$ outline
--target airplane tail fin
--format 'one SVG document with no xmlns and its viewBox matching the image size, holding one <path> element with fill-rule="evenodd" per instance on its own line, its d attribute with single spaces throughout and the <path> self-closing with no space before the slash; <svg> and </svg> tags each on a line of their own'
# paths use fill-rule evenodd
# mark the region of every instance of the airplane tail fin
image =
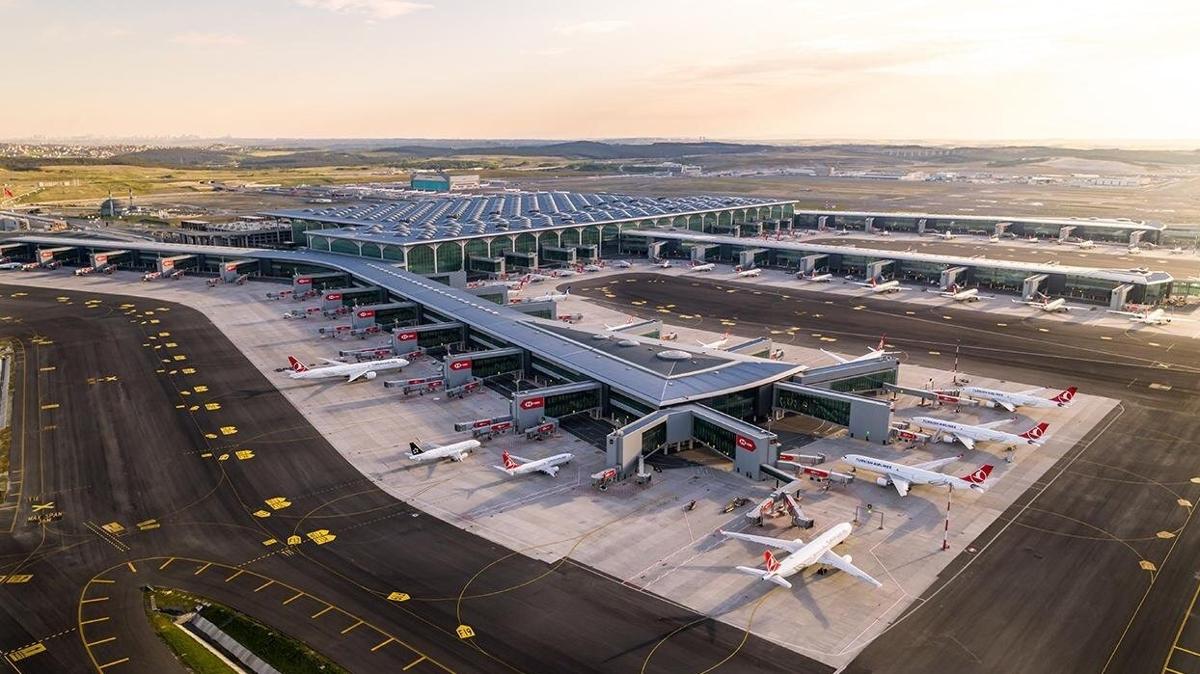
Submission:
<svg viewBox="0 0 1200 674">
<path fill-rule="evenodd" d="M 506 470 L 513 470 L 519 467 L 519 465 L 512 457 L 506 449 L 502 454 L 502 461 L 503 465 Z"/>
<path fill-rule="evenodd" d="M 1041 422 L 1036 426 L 1021 434 L 1020 437 L 1025 438 L 1033 444 L 1041 444 L 1045 432 L 1049 425 L 1047 422 Z"/>
<path fill-rule="evenodd" d="M 410 441 L 409 445 L 410 449 L 410 454 L 415 456 L 420 454 L 424 451 L 414 442 Z"/>
<path fill-rule="evenodd" d="M 780 567 L 780 563 L 774 556 L 770 550 L 764 550 L 763 556 L 767 571 L 772 572 L 777 571 Z"/>
<path fill-rule="evenodd" d="M 1077 391 L 1077 387 L 1071 386 L 1050 399 L 1051 401 L 1056 403 L 1060 406 L 1065 406 L 1071 403 Z"/>
<path fill-rule="evenodd" d="M 303 372 L 308 371 L 309 368 L 302 363 L 297 360 L 294 356 L 289 355 L 288 360 L 290 367 L 294 372 Z"/>
<path fill-rule="evenodd" d="M 886 346 L 886 335 L 881 333 L 881 337 L 875 350 L 878 351 L 884 351 Z"/>
<path fill-rule="evenodd" d="M 978 469 L 969 474 L 960 478 L 975 485 L 983 485 L 986 480 L 993 470 L 993 466 L 989 464 L 985 464 Z"/>
</svg>

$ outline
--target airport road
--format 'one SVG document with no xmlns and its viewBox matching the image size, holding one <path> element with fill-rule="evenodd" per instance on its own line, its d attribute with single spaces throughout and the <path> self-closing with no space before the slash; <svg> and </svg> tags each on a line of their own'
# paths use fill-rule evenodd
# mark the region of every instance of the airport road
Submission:
<svg viewBox="0 0 1200 674">
<path fill-rule="evenodd" d="M 1181 255 L 1172 254 L 1169 248 L 1148 249 L 1139 254 L 1113 254 L 1111 245 L 1101 245 L 1091 249 L 1081 249 L 1075 245 L 1046 242 L 1035 246 L 1025 242 L 1012 243 L 1006 240 L 994 244 L 978 236 L 966 236 L 953 240 L 945 240 L 929 237 L 919 240 L 875 237 L 861 238 L 848 237 L 828 238 L 815 238 L 804 242 L 825 245 L 851 246 L 896 251 L 911 250 L 922 253 L 968 257 L 983 255 L 990 259 L 1040 263 L 1055 261 L 1064 265 L 1118 269 L 1122 270 L 1144 266 L 1153 270 L 1169 272 L 1177 278 L 1188 278 L 1196 276 L 1200 269 L 1196 256 L 1189 253 Z"/>
<path fill-rule="evenodd" d="M 742 284 L 706 277 L 635 274 L 572 283 L 574 293 L 643 317 L 749 337 L 770 336 L 779 341 L 858 354 L 885 332 L 889 344 L 913 363 L 950 370 L 959 340 L 962 372 L 1053 387 L 1077 384 L 1083 392 L 1118 398 L 1123 404 L 960 555 L 902 619 L 865 649 L 846 672 L 974 672 L 1157 671 L 1200 672 L 1200 624 L 1196 603 L 1200 529 L 1193 521 L 1194 504 L 1200 497 L 1200 389 L 1200 340 L 1164 335 L 1151 328 L 1124 331 L 899 302 L 879 297 L 855 297 Z M 598 291 L 606 285 L 612 299 Z"/>
<path fill-rule="evenodd" d="M 0 509 L 0 649 L 17 672 L 180 672 L 180 667 L 147 626 L 139 587 L 152 584 L 192 591 L 231 606 L 318 649 L 355 672 L 585 672 L 700 672 L 722 663 L 722 672 L 830 672 L 830 668 L 571 563 L 547 564 L 519 555 L 410 508 L 380 491 L 341 457 L 207 319 L 189 308 L 151 300 L 0 285 L 0 336 L 13 340 L 16 351 L 12 493 Z M 59 511 L 62 519 L 44 524 L 28 523 L 30 515 Z M 476 636 L 460 639 L 458 626 L 470 626 Z"/>
</svg>

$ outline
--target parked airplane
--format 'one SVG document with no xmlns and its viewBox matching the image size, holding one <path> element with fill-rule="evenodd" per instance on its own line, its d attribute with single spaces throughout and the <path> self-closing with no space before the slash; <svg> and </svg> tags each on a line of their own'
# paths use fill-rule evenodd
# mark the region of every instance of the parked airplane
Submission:
<svg viewBox="0 0 1200 674">
<path fill-rule="evenodd" d="M 480 447 L 481 443 L 476 440 L 466 440 L 459 442 L 441 446 L 434 446 L 426 449 L 421 447 L 415 442 L 410 442 L 410 460 L 422 462 L 449 458 L 454 461 L 461 461 L 472 451 Z"/>
<path fill-rule="evenodd" d="M 151 271 L 145 273 L 142 278 L 142 282 L 146 282 L 161 278 L 163 273 L 156 271 Z"/>
<path fill-rule="evenodd" d="M 624 269 L 629 268 L 633 265 L 631 263 L 625 260 L 619 260 L 613 263 L 614 268 L 615 267 Z"/>
<path fill-rule="evenodd" d="M 1000 237 L 997 235 L 993 235 L 989 237 L 988 242 L 991 243 L 996 243 L 1000 242 Z"/>
<path fill-rule="evenodd" d="M 823 349 L 821 351 L 835 360 L 842 364 L 862 362 L 877 359 L 889 355 L 895 354 L 897 352 L 890 352 L 885 350 L 886 345 L 885 341 L 886 337 L 882 335 L 877 347 L 868 347 L 868 353 L 862 355 L 852 359 L 848 359 Z"/>
<path fill-rule="evenodd" d="M 523 278 L 524 281 L 535 283 L 539 283 L 548 280 L 553 277 L 535 273 L 527 273 Z"/>
<path fill-rule="evenodd" d="M 867 283 L 859 283 L 858 285 L 869 288 L 872 293 L 889 293 L 909 290 L 901 286 L 899 280 L 891 280 L 881 283 L 875 278 L 871 278 Z"/>
<path fill-rule="evenodd" d="M 1076 243 L 1079 248 L 1084 249 L 1090 249 L 1095 247 L 1094 241 L 1088 240 L 1082 240 Z"/>
<path fill-rule="evenodd" d="M 0 264 L 0 270 L 15 270 L 23 268 L 25 264 L 18 262 L 8 262 Z"/>
<path fill-rule="evenodd" d="M 495 466 L 496 469 L 506 473 L 511 476 L 520 475 L 538 471 L 546 473 L 552 477 L 556 476 L 560 469 L 559 466 L 570 462 L 575 456 L 570 453 L 563 453 L 537 460 L 531 460 L 511 455 L 508 451 L 504 451 L 502 455 L 503 466 Z"/>
<path fill-rule="evenodd" d="M 973 288 L 963 289 L 956 284 L 952 284 L 947 291 L 939 293 L 941 297 L 948 298 L 958 302 L 974 302 L 984 298 L 979 295 L 979 288 Z"/>
<path fill-rule="evenodd" d="M 713 271 L 716 265 L 713 263 L 707 263 L 694 265 L 690 268 L 690 271 L 697 272 L 706 272 Z"/>
<path fill-rule="evenodd" d="M 730 333 L 727 331 L 721 339 L 707 343 L 697 340 L 697 343 L 704 348 L 717 349 L 722 349 L 729 343 Z"/>
<path fill-rule="evenodd" d="M 984 482 L 993 469 L 993 465 L 984 465 L 966 476 L 956 477 L 940 473 L 937 469 L 961 459 L 961 455 L 911 465 L 907 465 L 855 454 L 842 456 L 843 461 L 850 465 L 853 469 L 861 469 L 883 475 L 875 481 L 881 487 L 894 486 L 901 497 L 906 496 L 913 485 L 947 486 L 955 490 L 969 489 L 982 492 L 986 489 Z"/>
<path fill-rule="evenodd" d="M 780 562 L 769 549 L 764 552 L 765 569 L 741 566 L 734 567 L 739 571 L 786 588 L 791 588 L 792 584 L 786 579 L 808 567 L 817 564 L 836 568 L 877 588 L 883 586 L 880 582 L 852 564 L 852 558 L 848 555 L 843 556 L 833 552 L 833 548 L 847 539 L 853 530 L 851 523 L 845 522 L 836 525 L 806 544 L 801 539 L 789 540 L 721 530 L 726 537 L 733 538 L 785 550 L 790 554 Z"/>
<path fill-rule="evenodd" d="M 345 377 L 348 384 L 359 379 L 373 380 L 377 377 L 377 373 L 400 369 L 408 365 L 410 361 L 399 357 L 349 364 L 329 359 L 321 359 L 330 364 L 325 367 L 311 369 L 298 361 L 294 356 L 289 356 L 288 360 L 292 371 L 288 374 L 291 379 L 322 379 L 338 377 Z"/>
<path fill-rule="evenodd" d="M 1052 313 L 1060 311 L 1068 311 L 1079 308 L 1072 305 L 1068 305 L 1065 298 L 1057 298 L 1052 300 L 1046 295 L 1040 292 L 1036 294 L 1039 299 L 1031 301 L 1018 300 L 1014 299 L 1010 301 L 1016 304 L 1022 304 L 1033 307 L 1045 312 Z"/>
<path fill-rule="evenodd" d="M 806 276 L 801 273 L 797 275 L 799 279 L 811 282 L 831 282 L 833 278 L 833 273 L 818 273 L 814 270 L 810 275 Z"/>
<path fill-rule="evenodd" d="M 621 329 L 630 325 L 634 323 L 635 320 L 632 316 L 629 320 L 624 323 L 613 325 L 605 324 L 606 331 L 613 331 Z"/>
<path fill-rule="evenodd" d="M 597 264 L 588 264 L 583 267 L 584 272 L 597 272 L 602 271 L 603 267 Z"/>
<path fill-rule="evenodd" d="M 1157 308 L 1151 311 L 1132 312 L 1109 310 L 1109 313 L 1128 316 L 1130 321 L 1137 323 L 1152 325 L 1163 325 L 1171 323 L 1173 320 L 1188 321 L 1194 320 L 1187 318 L 1178 318 L 1168 315 L 1164 309 Z"/>
<path fill-rule="evenodd" d="M 571 277 L 577 275 L 577 273 L 575 270 L 567 269 L 558 269 L 553 274 L 554 277 Z"/>
<path fill-rule="evenodd" d="M 1046 408 L 1065 407 L 1071 404 L 1077 391 L 1077 387 L 1072 386 L 1049 398 L 1042 397 L 1034 394 L 1042 389 L 1032 389 L 1021 392 L 1008 392 L 985 388 L 968 386 L 958 389 L 959 393 L 974 399 L 991 402 L 1013 413 L 1017 407 Z"/>
<path fill-rule="evenodd" d="M 552 301 L 564 299 L 570 295 L 570 286 L 567 286 L 563 292 L 551 291 L 543 295 L 529 299 L 530 302 Z"/>
<path fill-rule="evenodd" d="M 668 260 L 661 260 L 656 263 L 657 267 L 665 269 L 672 267 L 672 263 Z"/>
<path fill-rule="evenodd" d="M 998 426 L 1010 422 L 1006 419 L 975 425 L 963 424 L 935 418 L 922 416 L 912 418 L 913 422 L 922 428 L 936 432 L 935 437 L 946 442 L 960 442 L 968 449 L 974 449 L 976 442 L 998 442 L 1012 445 L 1021 444 L 1040 445 L 1044 443 L 1044 436 L 1049 424 L 1043 421 L 1020 435 L 994 429 Z"/>
<path fill-rule="evenodd" d="M 951 240 L 956 238 L 955 234 L 949 230 L 946 230 L 941 232 L 934 232 L 933 235 L 937 238 L 945 240 Z"/>
<path fill-rule="evenodd" d="M 736 271 L 736 276 L 740 278 L 744 278 L 757 277 L 762 273 L 762 268 L 752 268 L 750 269 L 740 270 Z"/>
</svg>

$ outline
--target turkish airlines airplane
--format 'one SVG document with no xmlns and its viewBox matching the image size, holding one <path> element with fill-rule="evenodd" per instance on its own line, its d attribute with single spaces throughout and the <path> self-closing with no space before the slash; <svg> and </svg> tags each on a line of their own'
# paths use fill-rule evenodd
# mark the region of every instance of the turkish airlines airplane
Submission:
<svg viewBox="0 0 1200 674">
<path fill-rule="evenodd" d="M 717 349 L 723 349 L 729 342 L 730 333 L 727 331 L 721 339 L 706 343 L 697 339 L 697 343 L 704 348 Z"/>
<path fill-rule="evenodd" d="M 819 274 L 814 271 L 808 276 L 803 275 L 803 273 L 798 274 L 798 279 L 812 282 L 831 282 L 833 278 L 833 273 L 823 273 Z"/>
<path fill-rule="evenodd" d="M 877 359 L 889 355 L 893 355 L 898 352 L 890 352 L 885 350 L 886 344 L 886 337 L 882 335 L 877 347 L 868 347 L 868 353 L 862 355 L 852 359 L 847 359 L 821 348 L 821 351 L 830 357 L 842 364 L 861 362 Z"/>
<path fill-rule="evenodd" d="M 915 417 L 911 420 L 922 428 L 936 432 L 935 437 L 946 442 L 960 442 L 968 449 L 974 449 L 976 442 L 998 442 L 1013 445 L 1019 444 L 1042 445 L 1045 440 L 1044 435 L 1049 423 L 1042 422 L 1021 434 L 1014 434 L 994 429 L 1010 420 L 1005 419 L 977 425 L 970 425 L 929 417 Z"/>
<path fill-rule="evenodd" d="M 410 460 L 421 462 L 437 460 L 448 458 L 456 462 L 461 461 L 472 451 L 480 447 L 481 443 L 476 440 L 466 440 L 460 442 L 423 449 L 415 442 L 410 442 Z"/>
<path fill-rule="evenodd" d="M 736 276 L 740 278 L 747 278 L 758 277 L 762 272 L 762 268 L 753 268 L 751 269 L 741 270 L 736 272 Z"/>
<path fill-rule="evenodd" d="M 665 269 L 672 267 L 672 263 L 668 260 L 661 260 L 656 263 L 657 267 Z"/>
<path fill-rule="evenodd" d="M 1011 300 L 1015 304 L 1022 304 L 1033 307 L 1045 312 L 1052 313 L 1060 311 L 1068 311 L 1080 308 L 1072 305 L 1068 305 L 1065 298 L 1057 298 L 1052 300 L 1046 295 L 1042 293 L 1037 293 L 1038 299 L 1033 301 Z"/>
<path fill-rule="evenodd" d="M 288 360 L 292 371 L 288 374 L 290 378 L 303 380 L 345 377 L 347 383 L 353 382 L 359 379 L 373 380 L 377 377 L 377 373 L 400 369 L 408 365 L 410 361 L 399 357 L 349 364 L 329 359 L 320 359 L 330 364 L 326 367 L 311 369 L 300 362 L 293 356 L 289 356 Z"/>
<path fill-rule="evenodd" d="M 531 302 L 552 301 L 564 299 L 570 295 L 570 286 L 567 286 L 564 292 L 552 291 L 546 294 L 526 300 Z"/>
<path fill-rule="evenodd" d="M 934 232 L 933 235 L 934 237 L 945 240 L 952 240 L 956 238 L 956 235 L 948 229 L 942 232 Z"/>
<path fill-rule="evenodd" d="M 984 298 L 979 293 L 979 288 L 971 288 L 965 289 L 961 288 L 956 284 L 952 284 L 947 291 L 939 293 L 941 297 L 951 299 L 957 302 L 974 302 Z"/>
<path fill-rule="evenodd" d="M 1066 407 L 1071 404 L 1077 391 L 1077 387 L 1073 386 L 1068 388 L 1049 398 L 1042 397 L 1034 394 L 1042 389 L 1032 389 L 1021 392 L 1008 392 L 980 387 L 969 386 L 959 389 L 960 393 L 972 398 L 979 400 L 989 401 L 1011 412 L 1015 412 L 1017 407 L 1045 408 Z"/>
<path fill-rule="evenodd" d="M 901 286 L 899 280 L 892 280 L 880 283 L 876 278 L 872 278 L 869 282 L 863 283 L 859 283 L 860 286 L 869 288 L 872 293 L 891 293 L 909 290 Z"/>
<path fill-rule="evenodd" d="M 493 466 L 498 470 L 504 472 L 510 476 L 521 475 L 541 471 L 554 478 L 560 470 L 560 466 L 573 460 L 575 454 L 563 453 L 537 460 L 532 460 L 512 455 L 507 450 L 502 453 L 502 466 Z"/>
<path fill-rule="evenodd" d="M 786 579 L 813 565 L 818 564 L 836 568 L 877 588 L 882 587 L 881 583 L 854 565 L 849 555 L 838 555 L 832 549 L 847 539 L 853 530 L 851 523 L 845 522 L 836 525 L 806 544 L 801 539 L 789 540 L 720 530 L 724 536 L 788 551 L 789 555 L 781 561 L 776 558 L 770 549 L 764 551 L 765 570 L 761 568 L 740 566 L 734 567 L 740 572 L 758 577 L 762 580 L 790 589 L 793 585 Z"/>
<path fill-rule="evenodd" d="M 625 260 L 618 260 L 613 263 L 614 267 L 626 269 L 631 268 L 632 264 Z"/>
<path fill-rule="evenodd" d="M 704 264 L 693 265 L 690 269 L 690 271 L 695 272 L 709 272 L 714 270 L 716 265 L 713 263 L 706 263 Z"/>
<path fill-rule="evenodd" d="M 1163 325 L 1171 323 L 1173 320 L 1188 321 L 1192 321 L 1193 319 L 1173 317 L 1167 314 L 1165 310 L 1160 307 L 1148 312 L 1131 312 L 1111 310 L 1108 313 L 1127 316 L 1131 322 L 1153 325 Z"/>
<path fill-rule="evenodd" d="M 850 465 L 854 469 L 861 469 L 883 475 L 875 481 L 881 487 L 893 486 L 902 498 L 907 495 L 912 485 L 946 486 L 958 490 L 968 489 L 981 492 L 986 490 L 984 483 L 993 469 L 993 465 L 984 465 L 968 475 L 961 477 L 950 476 L 940 472 L 937 469 L 959 460 L 962 455 L 911 465 L 907 465 L 855 454 L 842 456 L 843 461 Z"/>
</svg>

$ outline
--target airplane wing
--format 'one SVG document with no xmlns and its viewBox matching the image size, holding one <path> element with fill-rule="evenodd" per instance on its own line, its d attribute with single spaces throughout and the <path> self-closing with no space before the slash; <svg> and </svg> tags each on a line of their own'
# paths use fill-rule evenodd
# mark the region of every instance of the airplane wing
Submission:
<svg viewBox="0 0 1200 674">
<path fill-rule="evenodd" d="M 975 441 L 974 439 L 959 433 L 954 433 L 954 437 L 965 446 L 968 450 L 973 450 L 975 446 Z"/>
<path fill-rule="evenodd" d="M 509 456 L 514 460 L 521 463 L 529 463 L 533 461 L 533 460 L 510 454 Z"/>
<path fill-rule="evenodd" d="M 1013 403 L 1006 401 L 993 401 L 998 405 L 1010 412 L 1015 412 L 1016 407 Z"/>
<path fill-rule="evenodd" d="M 364 366 L 354 371 L 347 379 L 347 384 L 355 381 L 367 373 L 370 369 L 369 365 L 364 365 Z"/>
<path fill-rule="evenodd" d="M 346 363 L 332 359 L 325 358 L 318 359 L 331 365 L 345 365 Z"/>
<path fill-rule="evenodd" d="M 893 474 L 889 474 L 888 477 L 899 494 L 902 497 L 906 496 L 910 489 L 911 484 L 907 479 Z"/>
<path fill-rule="evenodd" d="M 788 540 L 742 533 L 738 532 L 731 532 L 722 530 L 721 533 L 728 537 L 768 546 L 768 547 L 786 550 L 790 552 L 795 552 L 805 546 L 801 540 Z"/>
<path fill-rule="evenodd" d="M 1003 420 L 998 420 L 974 425 L 984 428 L 993 429 L 1010 422 L 1010 420 L 1006 419 L 1001 419 Z"/>
<path fill-rule="evenodd" d="M 956 461 L 962 457 L 962 454 L 952 457 L 934 460 L 914 465 L 911 467 L 926 470 L 935 470 Z"/>
<path fill-rule="evenodd" d="M 852 564 L 843 557 L 831 551 L 828 551 L 819 558 L 819 562 L 836 568 L 848 574 L 866 582 L 878 588 L 883 585 L 871 576 Z"/>
<path fill-rule="evenodd" d="M 547 474 L 552 477 L 556 477 L 556 476 L 560 469 L 559 466 L 547 466 L 540 469 L 542 473 L 543 472 Z"/>
<path fill-rule="evenodd" d="M 828 351 L 824 349 L 820 349 L 823 353 L 839 362 L 843 364 L 850 362 L 849 360 Z"/>
</svg>

